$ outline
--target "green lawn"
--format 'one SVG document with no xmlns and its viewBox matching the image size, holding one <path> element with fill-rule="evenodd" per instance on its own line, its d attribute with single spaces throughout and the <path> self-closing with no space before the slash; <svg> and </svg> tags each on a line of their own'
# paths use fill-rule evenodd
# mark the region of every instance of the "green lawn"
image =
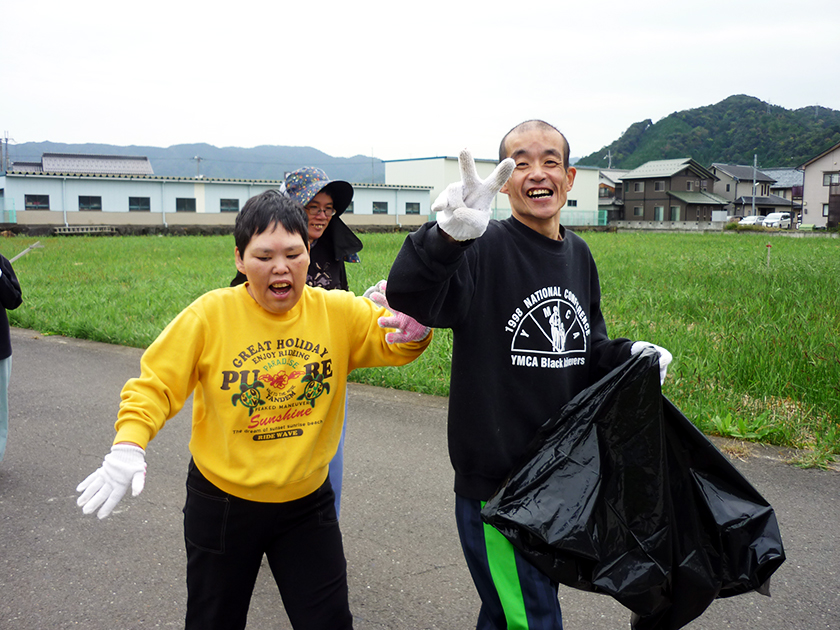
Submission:
<svg viewBox="0 0 840 630">
<path fill-rule="evenodd" d="M 647 340 L 668 348 L 675 355 L 663 392 L 704 431 L 789 446 L 813 448 L 825 458 L 840 451 L 840 257 L 840 240 L 826 237 L 796 238 L 756 233 L 689 234 L 583 232 L 599 265 L 603 295 L 603 309 L 611 336 Z M 24 305 L 9 314 L 12 325 L 57 334 L 145 348 L 173 316 L 201 293 L 228 284 L 234 273 L 232 236 L 180 237 L 98 237 L 3 238 L 0 251 L 9 258 L 39 239 L 44 246 L 17 260 L 14 267 L 23 287 Z M 410 367 L 356 370 L 351 379 L 361 382 L 446 396 L 452 335 L 439 330 L 430 349 Z M 348 266 L 351 289 L 358 293 L 385 276 L 406 234 L 397 234 L 363 234 L 362 264 Z"/>
</svg>

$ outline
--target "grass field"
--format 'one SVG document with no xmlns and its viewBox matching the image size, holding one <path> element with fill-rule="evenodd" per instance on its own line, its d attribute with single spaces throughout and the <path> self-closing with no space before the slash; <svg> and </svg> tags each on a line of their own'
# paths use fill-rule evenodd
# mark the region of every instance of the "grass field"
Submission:
<svg viewBox="0 0 840 630">
<path fill-rule="evenodd" d="M 668 348 L 675 357 L 662 391 L 705 432 L 815 450 L 816 465 L 840 450 L 840 240 L 825 237 L 797 238 L 748 233 L 703 234 L 583 232 L 599 265 L 603 295 L 603 309 L 611 336 L 647 340 Z M 228 284 L 234 273 L 232 236 L 184 237 L 93 237 L 3 238 L 0 249 L 9 259 L 38 239 L 45 248 L 33 250 L 14 264 L 24 292 L 24 305 L 9 314 L 12 325 L 43 332 L 145 348 L 173 316 L 203 292 Z M 431 349 L 408 367 L 358 370 L 350 378 L 360 382 L 447 396 L 452 335 L 439 330 Z M 386 274 L 406 234 L 363 234 L 362 263 L 347 267 L 352 289 L 359 294 Z"/>
</svg>

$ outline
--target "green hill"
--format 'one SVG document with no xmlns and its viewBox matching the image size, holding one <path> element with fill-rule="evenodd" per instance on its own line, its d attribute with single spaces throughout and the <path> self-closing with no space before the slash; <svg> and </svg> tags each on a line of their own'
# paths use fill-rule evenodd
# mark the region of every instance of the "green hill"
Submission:
<svg viewBox="0 0 840 630">
<path fill-rule="evenodd" d="M 606 168 L 610 154 L 613 168 L 633 169 L 648 161 L 689 157 L 707 167 L 714 162 L 737 164 L 752 164 L 754 155 L 758 156 L 759 165 L 765 167 L 796 167 L 840 142 L 840 111 L 816 106 L 790 110 L 764 102 L 751 96 L 735 95 L 713 105 L 676 112 L 653 124 L 650 119 L 632 124 L 618 140 L 596 152 L 578 159 L 576 164 Z"/>
</svg>

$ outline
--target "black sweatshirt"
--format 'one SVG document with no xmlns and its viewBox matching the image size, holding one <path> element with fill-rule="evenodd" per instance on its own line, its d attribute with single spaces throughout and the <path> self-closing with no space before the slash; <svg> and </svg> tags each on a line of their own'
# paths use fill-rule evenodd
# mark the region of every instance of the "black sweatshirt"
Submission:
<svg viewBox="0 0 840 630">
<path fill-rule="evenodd" d="M 389 305 L 428 326 L 453 329 L 453 348 L 448 419 L 449 455 L 456 473 L 455 492 L 469 499 L 488 500 L 522 458 L 539 427 L 555 412 L 593 382 L 630 357 L 630 341 L 609 339 L 600 307 L 600 288 L 596 265 L 584 240 L 561 227 L 562 241 L 548 239 L 513 218 L 491 222 L 483 237 L 463 244 L 448 242 L 432 221 L 408 236 L 391 270 L 386 288 Z"/>
</svg>

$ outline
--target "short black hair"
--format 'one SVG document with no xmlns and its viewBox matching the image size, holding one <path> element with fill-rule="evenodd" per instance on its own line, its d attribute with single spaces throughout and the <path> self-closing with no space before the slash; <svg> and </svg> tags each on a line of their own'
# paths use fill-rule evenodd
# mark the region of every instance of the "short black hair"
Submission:
<svg viewBox="0 0 840 630">
<path fill-rule="evenodd" d="M 303 207 L 297 202 L 278 191 L 271 189 L 250 198 L 236 217 L 234 228 L 234 235 L 235 243 L 240 255 L 244 257 L 245 250 L 254 235 L 260 234 L 277 224 L 281 225 L 290 234 L 298 233 L 309 250 L 308 220 Z"/>
<path fill-rule="evenodd" d="M 499 148 L 499 162 L 508 157 L 506 147 L 506 140 L 512 133 L 534 127 L 553 130 L 560 134 L 563 139 L 564 144 L 563 151 L 563 168 L 569 169 L 570 150 L 568 141 L 564 134 L 552 125 L 544 121 L 536 119 L 532 119 L 518 124 L 505 134 L 501 141 Z"/>
</svg>

